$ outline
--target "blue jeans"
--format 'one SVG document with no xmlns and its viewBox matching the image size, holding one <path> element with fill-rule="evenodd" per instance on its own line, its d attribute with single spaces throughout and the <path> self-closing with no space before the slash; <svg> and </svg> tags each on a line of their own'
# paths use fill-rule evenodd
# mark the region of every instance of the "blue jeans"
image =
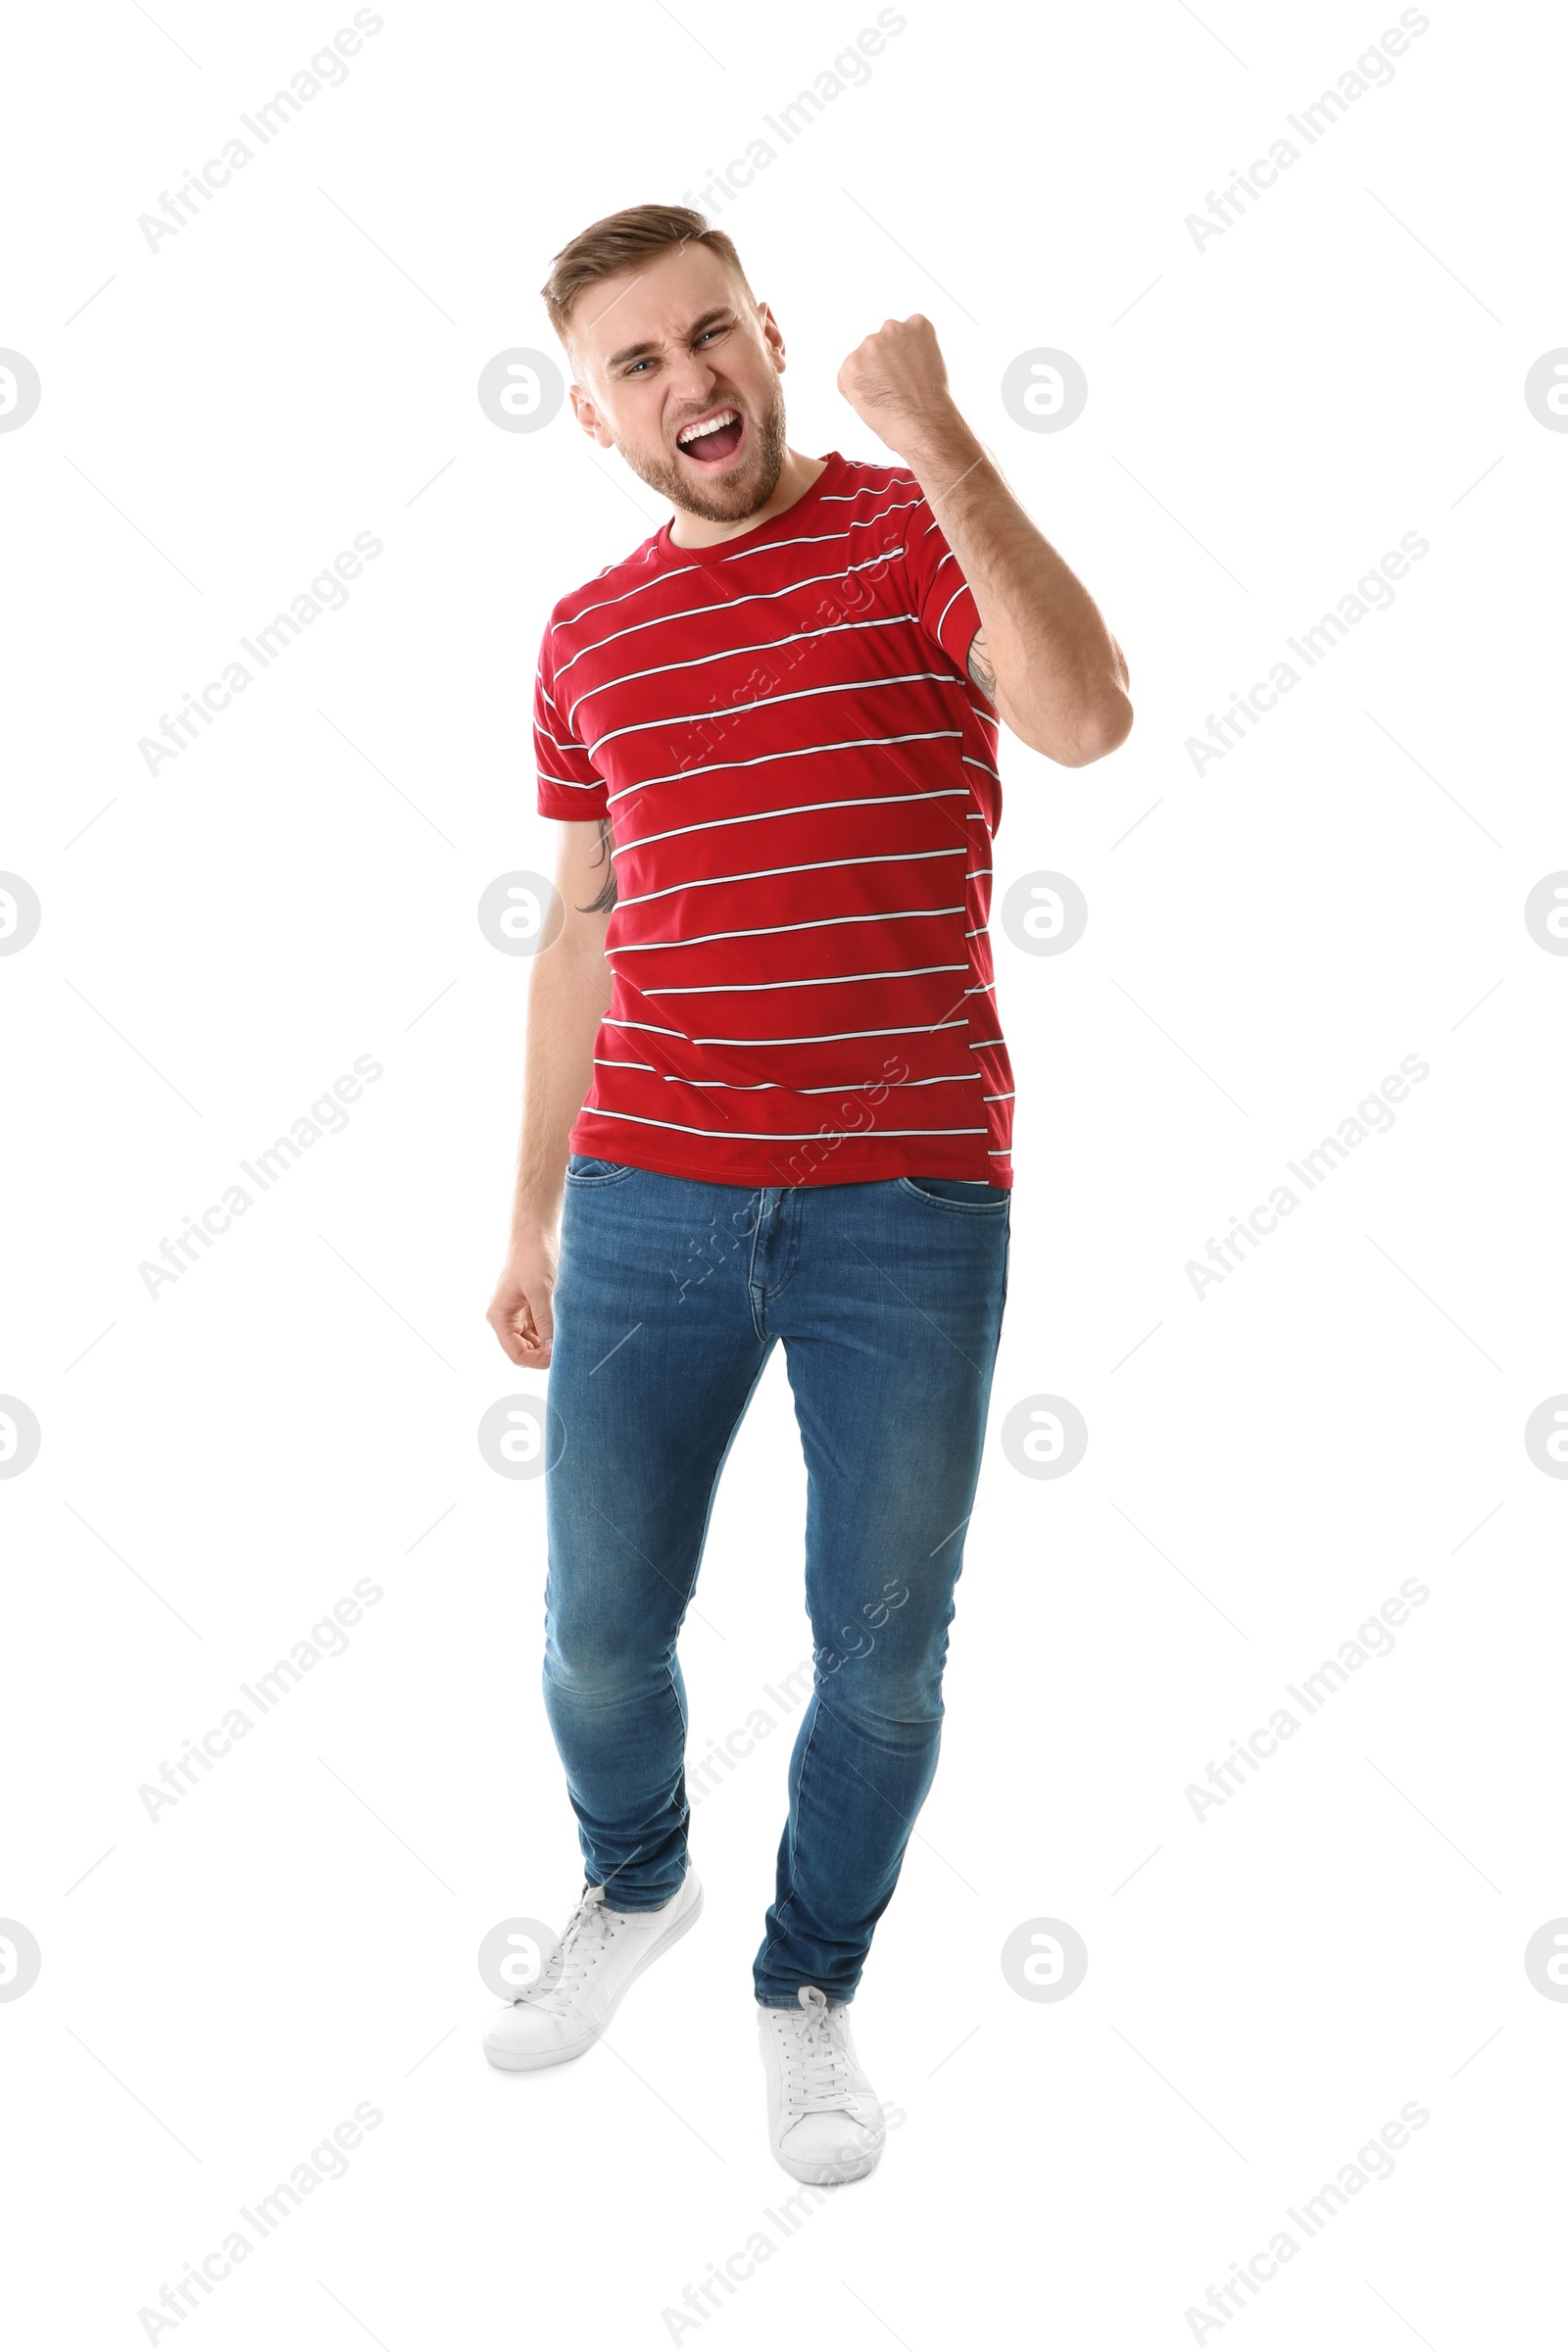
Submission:
<svg viewBox="0 0 1568 2352">
<path fill-rule="evenodd" d="M 565 1181 L 549 1391 L 546 1706 L 577 1818 L 587 1880 L 628 1912 L 662 1907 L 686 1874 L 689 1810 L 683 1763 L 688 1711 L 676 1642 L 696 1583 L 714 1493 L 736 1432 L 773 1347 L 782 1341 L 808 1475 L 805 1588 L 813 1638 L 813 1687 L 793 1750 L 775 1893 L 753 1973 L 759 2001 L 791 2006 L 804 1984 L 851 1999 L 936 1768 L 943 1711 L 941 1686 L 1006 1290 L 1010 1195 L 981 1184 L 926 1178 L 760 1189 L 712 1184 L 573 1155 Z"/>
</svg>

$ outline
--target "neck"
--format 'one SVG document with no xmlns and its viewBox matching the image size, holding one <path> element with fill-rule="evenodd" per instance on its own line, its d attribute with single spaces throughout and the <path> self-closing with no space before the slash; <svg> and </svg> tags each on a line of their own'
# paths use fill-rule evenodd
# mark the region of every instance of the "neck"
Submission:
<svg viewBox="0 0 1568 2352">
<path fill-rule="evenodd" d="M 718 522 L 677 507 L 670 528 L 670 540 L 674 546 L 689 549 L 713 545 L 750 531 L 796 504 L 825 468 L 826 461 L 787 449 L 776 486 L 767 501 L 755 512 L 731 521 Z"/>
</svg>

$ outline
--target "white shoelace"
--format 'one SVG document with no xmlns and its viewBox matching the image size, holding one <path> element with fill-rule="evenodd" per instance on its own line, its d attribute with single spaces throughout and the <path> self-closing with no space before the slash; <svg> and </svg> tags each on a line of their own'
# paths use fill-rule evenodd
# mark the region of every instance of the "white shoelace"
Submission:
<svg viewBox="0 0 1568 2352">
<path fill-rule="evenodd" d="M 800 2011 L 776 2010 L 786 2068 L 785 2093 L 791 2108 L 801 2112 L 833 2111 L 845 2108 L 854 2094 L 849 2062 L 838 2021 L 830 2015 L 826 1995 L 816 1986 L 803 1986 L 799 1993 Z"/>
<path fill-rule="evenodd" d="M 603 1885 L 586 1888 L 563 1934 L 561 1967 L 555 1982 L 545 1992 L 531 1997 L 533 2005 L 555 2012 L 568 2009 L 582 1988 L 588 1974 L 609 1944 L 614 1933 L 612 1914 L 606 1906 Z"/>
</svg>

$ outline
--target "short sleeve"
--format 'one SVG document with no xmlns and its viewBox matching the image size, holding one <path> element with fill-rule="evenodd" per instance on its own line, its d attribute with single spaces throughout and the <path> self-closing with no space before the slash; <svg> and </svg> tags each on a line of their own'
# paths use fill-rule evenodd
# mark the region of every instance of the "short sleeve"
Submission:
<svg viewBox="0 0 1568 2352">
<path fill-rule="evenodd" d="M 552 694 L 554 683 L 550 629 L 542 640 L 536 675 L 533 718 L 537 780 L 537 812 L 546 817 L 584 822 L 607 815 L 608 786 L 594 771 L 589 754 L 575 738 L 567 715 Z"/>
<path fill-rule="evenodd" d="M 974 598 L 924 496 L 908 512 L 905 532 L 906 566 L 911 595 L 911 607 L 927 635 L 945 651 L 960 670 L 966 670 L 969 648 L 982 623 Z"/>
</svg>

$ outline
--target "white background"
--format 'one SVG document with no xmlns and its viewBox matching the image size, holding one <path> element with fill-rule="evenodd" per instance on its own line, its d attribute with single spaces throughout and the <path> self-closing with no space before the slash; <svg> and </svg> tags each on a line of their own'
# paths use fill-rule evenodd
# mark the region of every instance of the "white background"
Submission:
<svg viewBox="0 0 1568 2352">
<path fill-rule="evenodd" d="M 1 1386 L 39 1417 L 39 1457 L 1 1489 L 7 1835 L 0 1911 L 37 1936 L 43 1972 L 0 2016 L 12 2333 L 22 2343 L 144 2343 L 138 2316 L 364 2100 L 384 2117 L 352 2158 L 162 2342 L 341 2347 L 615 2342 L 1190 2344 L 1195 2307 L 1410 2100 L 1431 2121 L 1209 2343 L 1466 2347 L 1531 2340 L 1557 2299 L 1564 2011 L 1526 1979 L 1526 1939 L 1565 1910 L 1560 1718 L 1565 1489 L 1526 1456 L 1526 1415 L 1568 1385 L 1562 1348 L 1563 962 L 1526 933 L 1526 892 L 1566 863 L 1559 725 L 1564 438 L 1527 411 L 1525 371 L 1568 337 L 1561 232 L 1562 29 L 1540 11 L 1436 5 L 1399 66 L 1201 252 L 1183 222 L 1398 19 L 1393 6 L 914 7 L 870 73 L 720 211 L 785 334 L 793 445 L 882 456 L 833 388 L 845 354 L 888 315 L 935 320 L 962 409 L 1127 648 L 1139 718 L 1123 752 L 1067 773 L 1004 737 L 997 886 L 1052 868 L 1087 894 L 1088 933 L 1054 959 L 996 944 L 1019 1096 L 1010 1300 L 948 1679 L 944 1760 L 856 2003 L 859 2049 L 902 2123 L 877 2173 L 785 2234 L 762 2217 L 791 2187 L 766 2149 L 750 1979 L 782 1814 L 792 1714 L 696 1817 L 707 1915 L 579 2067 L 509 2080 L 483 2064 L 479 1937 L 514 1913 L 564 1919 L 580 1884 L 574 1829 L 540 1703 L 543 1491 L 481 1460 L 478 1416 L 520 1386 L 482 1319 L 505 1241 L 529 966 L 486 944 L 474 908 L 493 876 L 554 858 L 532 803 L 529 686 L 550 605 L 657 527 L 667 510 L 572 425 L 500 432 L 474 395 L 494 353 L 553 346 L 537 289 L 565 239 L 616 206 L 694 192 L 875 18 L 818 0 L 775 18 L 613 0 L 590 13 L 399 4 L 349 70 L 156 254 L 136 225 L 350 19 L 321 0 L 252 10 L 98 4 L 13 27 L 2 162 L 10 248 L 0 337 L 40 370 L 42 405 L 0 448 L 10 688 L 1 862 L 39 893 L 39 935 L 0 968 L 10 1115 Z M 808 1651 L 801 1585 L 804 1477 L 778 1357 L 732 1454 L 683 1651 L 700 1751 Z M 1240 748 L 1197 776 L 1185 742 L 1408 531 L 1431 552 Z M 328 613 L 156 778 L 136 746 L 362 531 L 385 550 Z M 139 1266 L 363 1054 L 384 1066 L 350 1117 L 156 1300 Z M 1237 1272 L 1199 1300 L 1184 1268 L 1410 1054 L 1431 1076 Z M 350 1639 L 156 1824 L 136 1793 L 364 1577 L 383 1592 Z M 1431 1597 L 1252 1780 L 1200 1822 L 1184 1792 L 1411 1576 Z M 1025 432 L 1000 402 L 1006 363 L 1040 345 L 1079 359 L 1091 397 L 1068 431 Z M 1004 1412 L 1039 1393 L 1077 1403 L 1090 1447 L 1063 1480 L 1021 1477 L 998 1443 Z M 1036 1917 L 1071 1922 L 1091 1956 L 1069 2000 L 1021 2000 L 1001 1973 L 1004 1938 Z M 760 2229 L 777 2251 L 686 2333 L 662 2315 Z"/>
</svg>

